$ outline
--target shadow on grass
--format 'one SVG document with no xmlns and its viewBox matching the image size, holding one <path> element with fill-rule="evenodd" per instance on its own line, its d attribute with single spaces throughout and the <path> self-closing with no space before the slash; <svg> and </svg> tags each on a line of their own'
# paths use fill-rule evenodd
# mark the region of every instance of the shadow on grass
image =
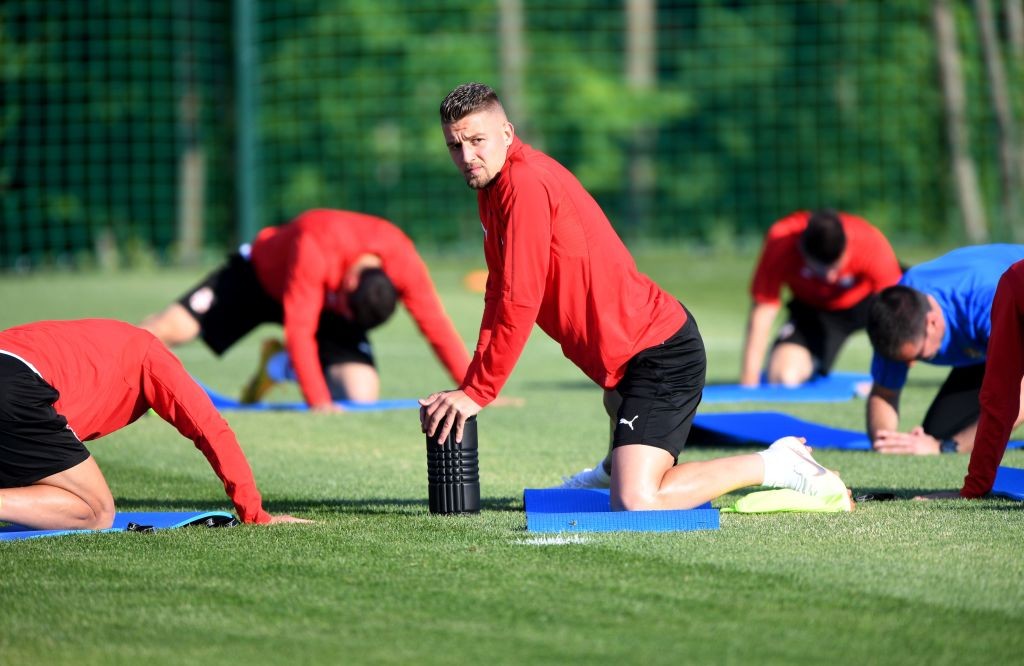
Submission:
<svg viewBox="0 0 1024 666">
<path fill-rule="evenodd" d="M 264 509 L 273 514 L 300 514 L 310 512 L 330 512 L 342 514 L 371 515 L 421 515 L 429 512 L 427 499 L 371 498 L 349 499 L 336 498 L 320 500 L 273 500 L 264 502 Z M 205 507 L 199 510 L 219 510 L 218 502 L 207 500 L 192 500 L 180 498 L 160 500 L 155 499 L 116 498 L 118 511 L 194 510 L 198 507 Z M 505 497 L 497 498 L 481 498 L 481 511 L 523 512 L 522 498 Z"/>
<path fill-rule="evenodd" d="M 961 498 L 948 498 L 925 500 L 914 500 L 915 497 L 934 493 L 958 490 L 950 487 L 938 488 L 892 488 L 868 486 L 858 486 L 851 489 L 854 496 L 863 495 L 881 496 L 894 495 L 892 501 L 910 501 L 923 506 L 932 506 L 946 510 L 962 511 L 965 506 L 979 510 L 996 511 L 1011 511 L 1024 510 L 1024 503 L 1007 498 L 991 496 L 978 500 L 965 500 Z M 877 500 L 866 500 L 871 503 L 877 503 Z"/>
</svg>

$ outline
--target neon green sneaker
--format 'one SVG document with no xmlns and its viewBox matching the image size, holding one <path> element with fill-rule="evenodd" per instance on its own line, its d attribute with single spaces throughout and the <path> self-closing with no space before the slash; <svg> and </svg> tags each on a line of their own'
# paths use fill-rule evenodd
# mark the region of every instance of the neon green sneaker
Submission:
<svg viewBox="0 0 1024 666">
<path fill-rule="evenodd" d="M 785 512 L 852 512 L 855 506 L 844 486 L 844 493 L 824 496 L 813 496 L 787 488 L 754 492 L 742 497 L 731 507 L 720 509 L 724 513 L 739 513 L 743 514 Z"/>
<path fill-rule="evenodd" d="M 244 387 L 241 393 L 240 402 L 244 404 L 252 404 L 260 401 L 276 383 L 267 373 L 267 365 L 269 360 L 278 353 L 284 350 L 283 342 L 278 339 L 270 338 L 263 341 L 257 370 Z"/>
<path fill-rule="evenodd" d="M 840 477 L 817 462 L 800 439 L 791 436 L 778 439 L 767 449 L 759 453 L 765 460 L 765 486 L 791 489 L 810 496 L 827 497 L 835 495 L 848 496 L 849 492 Z"/>
</svg>

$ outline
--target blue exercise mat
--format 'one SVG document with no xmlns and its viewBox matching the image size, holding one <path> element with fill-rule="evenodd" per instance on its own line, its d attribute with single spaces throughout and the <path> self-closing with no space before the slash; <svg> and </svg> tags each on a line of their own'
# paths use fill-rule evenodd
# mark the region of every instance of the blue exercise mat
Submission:
<svg viewBox="0 0 1024 666">
<path fill-rule="evenodd" d="M 692 445 L 754 444 L 767 446 L 779 438 L 790 435 L 805 438 L 810 447 L 822 449 L 871 450 L 871 444 L 865 432 L 832 427 L 803 420 L 784 413 L 755 411 L 749 412 L 697 414 L 687 442 Z M 1019 448 L 1024 446 L 1024 441 L 1011 441 L 1008 448 Z"/>
<path fill-rule="evenodd" d="M 995 495 L 1024 502 L 1024 469 L 1015 468 L 1000 466 L 997 471 L 995 481 L 991 492 Z"/>
<path fill-rule="evenodd" d="M 779 438 L 789 435 L 806 438 L 808 445 L 817 448 L 825 448 L 855 450 L 870 450 L 871 446 L 865 432 L 831 427 L 810 422 L 779 412 L 756 411 L 748 412 L 697 414 L 687 443 L 692 445 L 749 444 L 769 445 Z"/>
<path fill-rule="evenodd" d="M 208 518 L 226 522 L 235 518 L 232 514 L 221 511 L 209 511 L 207 512 L 120 512 L 115 515 L 112 527 L 104 530 L 39 530 L 15 524 L 0 527 L 0 541 L 11 541 L 24 539 L 72 534 L 87 534 L 126 531 L 130 523 L 155 529 L 172 529 L 205 522 Z"/>
<path fill-rule="evenodd" d="M 872 382 L 869 374 L 836 372 L 824 377 L 816 377 L 796 387 L 788 387 L 772 384 L 762 384 L 756 387 L 747 387 L 736 384 L 710 385 L 704 387 L 702 401 L 709 404 L 720 403 L 759 401 L 768 402 L 836 402 L 852 400 L 857 394 L 857 385 Z"/>
<path fill-rule="evenodd" d="M 308 409 L 308 405 L 303 402 L 260 402 L 249 404 L 243 404 L 239 400 L 225 396 L 216 392 L 200 382 L 198 382 L 207 394 L 216 408 L 220 410 L 277 411 L 303 411 Z M 335 403 L 346 411 L 373 411 L 419 409 L 419 404 L 416 399 L 391 399 L 368 402 L 339 401 Z"/>
<path fill-rule="evenodd" d="M 524 494 L 528 532 L 545 532 L 672 531 L 716 530 L 720 527 L 718 510 L 711 508 L 710 503 L 688 510 L 642 511 L 611 511 L 609 490 L 593 489 L 525 489 Z"/>
</svg>

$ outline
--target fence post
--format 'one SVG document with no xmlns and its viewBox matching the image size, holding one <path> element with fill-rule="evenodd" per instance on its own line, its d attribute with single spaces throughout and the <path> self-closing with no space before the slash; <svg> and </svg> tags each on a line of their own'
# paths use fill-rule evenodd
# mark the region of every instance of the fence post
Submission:
<svg viewBox="0 0 1024 666">
<path fill-rule="evenodd" d="M 625 7 L 627 16 L 626 39 L 626 84 L 629 91 L 642 94 L 650 92 L 656 86 L 656 2 L 652 0 L 626 0 Z M 652 155 L 653 129 L 645 124 L 638 124 L 631 132 L 629 139 L 627 231 L 635 239 L 642 235 L 646 229 L 655 177 Z"/>
<path fill-rule="evenodd" d="M 236 87 L 236 118 L 235 161 L 237 232 L 239 242 L 246 242 L 254 237 L 257 229 L 259 166 L 258 143 L 258 0 L 234 0 L 235 65 Z"/>
</svg>

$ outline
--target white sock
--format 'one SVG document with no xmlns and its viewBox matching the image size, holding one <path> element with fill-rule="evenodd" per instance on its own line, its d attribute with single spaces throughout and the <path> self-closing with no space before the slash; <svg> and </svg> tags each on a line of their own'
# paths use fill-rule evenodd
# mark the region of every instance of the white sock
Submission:
<svg viewBox="0 0 1024 666">
<path fill-rule="evenodd" d="M 287 351 L 281 351 L 268 359 L 266 369 L 268 377 L 275 382 L 296 381 L 296 376 L 295 371 Z"/>
<path fill-rule="evenodd" d="M 804 449 L 803 444 L 794 438 L 786 437 L 776 441 L 767 449 L 758 453 L 763 459 L 765 471 L 762 485 L 770 487 L 787 488 L 811 495 L 817 495 L 836 490 L 842 482 L 825 468 L 805 455 L 801 455 L 797 449 Z"/>
<path fill-rule="evenodd" d="M 794 480 L 799 484 L 798 476 L 790 465 L 785 460 L 781 460 L 779 453 L 769 448 L 756 453 L 762 457 L 764 466 L 764 478 L 762 482 L 763 486 L 778 488 L 794 488 Z"/>
</svg>

